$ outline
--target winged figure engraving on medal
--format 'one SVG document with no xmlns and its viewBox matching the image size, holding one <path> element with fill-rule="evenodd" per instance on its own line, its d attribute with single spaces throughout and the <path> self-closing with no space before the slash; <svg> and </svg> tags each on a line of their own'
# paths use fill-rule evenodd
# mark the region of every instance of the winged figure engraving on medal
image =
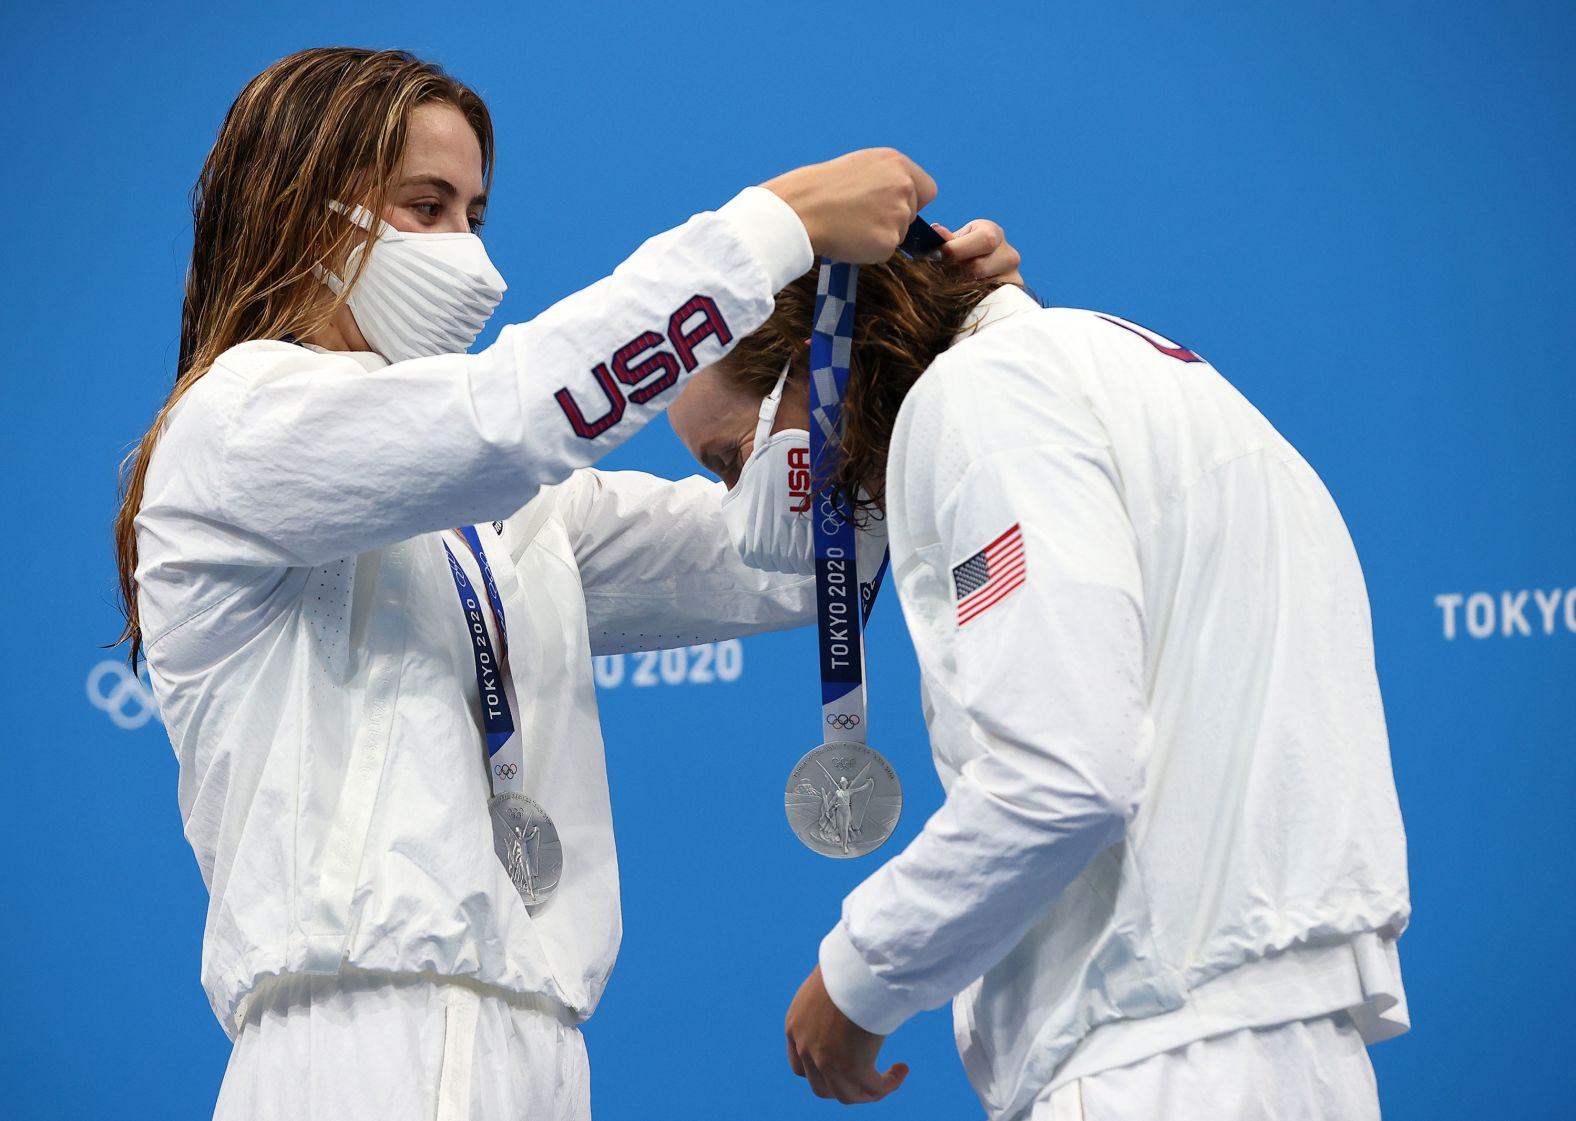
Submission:
<svg viewBox="0 0 1576 1121">
<path fill-rule="evenodd" d="M 519 824 L 512 824 L 508 827 L 510 835 L 506 843 L 505 866 L 513 884 L 528 903 L 536 901 L 541 832 L 539 826 L 533 821 Z"/>
<path fill-rule="evenodd" d="M 839 749 L 821 757 L 826 748 L 813 752 L 797 768 L 785 797 L 785 807 L 793 830 L 805 844 L 825 856 L 844 857 L 862 856 L 876 848 L 889 836 L 901 812 L 901 794 L 894 778 L 883 791 L 871 767 L 886 766 L 879 756 L 861 746 L 833 745 Z"/>
<path fill-rule="evenodd" d="M 510 881 L 527 906 L 536 906 L 546 902 L 558 887 L 563 871 L 563 849 L 555 824 L 539 804 L 520 792 L 507 792 L 494 797 L 490 803 L 494 849 Z"/>
</svg>

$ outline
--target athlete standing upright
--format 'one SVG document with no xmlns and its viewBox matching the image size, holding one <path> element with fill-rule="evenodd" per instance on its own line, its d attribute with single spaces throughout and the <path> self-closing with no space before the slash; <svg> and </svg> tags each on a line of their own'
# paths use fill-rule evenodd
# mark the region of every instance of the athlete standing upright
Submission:
<svg viewBox="0 0 1576 1121">
<path fill-rule="evenodd" d="M 878 149 L 786 173 L 647 242 L 606 279 L 466 354 L 504 289 L 478 238 L 492 167 L 491 119 L 480 97 L 435 67 L 401 52 L 328 48 L 290 55 L 250 82 L 228 113 L 198 185 L 177 383 L 131 464 L 116 536 L 134 660 L 141 649 L 180 765 L 179 808 L 210 895 L 201 974 L 215 1013 L 235 1043 L 215 1116 L 227 1119 L 586 1118 L 587 1062 L 577 1025 L 595 1009 L 620 942 L 618 875 L 591 669 L 592 652 L 684 645 L 808 620 L 808 585 L 746 569 L 730 545 L 714 484 L 584 470 L 662 410 L 689 377 L 766 319 L 776 292 L 822 251 L 873 261 L 888 256 L 935 185 L 902 154 Z"/>
</svg>

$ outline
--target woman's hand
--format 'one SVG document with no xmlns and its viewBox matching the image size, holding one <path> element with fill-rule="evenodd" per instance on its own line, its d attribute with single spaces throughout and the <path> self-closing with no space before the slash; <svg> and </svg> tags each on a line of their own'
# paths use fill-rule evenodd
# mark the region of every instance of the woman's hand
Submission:
<svg viewBox="0 0 1576 1121">
<path fill-rule="evenodd" d="M 820 164 L 798 168 L 763 184 L 787 202 L 801 218 L 816 254 L 856 264 L 871 264 L 888 260 L 896 251 L 917 213 L 937 195 L 936 184 L 917 164 L 893 148 L 876 148 L 854 152 Z"/>
<path fill-rule="evenodd" d="M 974 219 L 954 233 L 938 223 L 932 223 L 933 228 L 948 241 L 940 250 L 943 259 L 965 267 L 974 275 L 983 279 L 995 279 L 1022 287 L 1025 283 L 1019 271 L 1022 256 L 1007 241 L 1002 227 L 995 222 L 984 219 Z"/>
<path fill-rule="evenodd" d="M 790 1008 L 785 1023 L 790 1064 L 795 1074 L 806 1078 L 817 1097 L 834 1098 L 846 1104 L 878 1101 L 899 1088 L 909 1072 L 906 1064 L 896 1063 L 884 1073 L 877 1070 L 874 1064 L 885 1037 L 865 1031 L 843 1014 L 827 993 L 818 965 L 801 987 Z"/>
</svg>

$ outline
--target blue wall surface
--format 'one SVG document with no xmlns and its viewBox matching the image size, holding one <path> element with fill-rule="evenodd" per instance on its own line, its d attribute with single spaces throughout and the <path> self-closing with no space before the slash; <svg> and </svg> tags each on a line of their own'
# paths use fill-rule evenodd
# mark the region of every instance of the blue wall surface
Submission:
<svg viewBox="0 0 1576 1121">
<path fill-rule="evenodd" d="M 189 224 L 185 198 L 230 99 L 266 63 L 309 44 L 401 46 L 442 62 L 490 99 L 501 143 L 488 246 L 512 285 L 497 322 L 520 320 L 608 272 L 639 240 L 786 168 L 873 143 L 903 147 L 933 172 L 943 190 L 929 214 L 953 225 L 982 214 L 1003 222 L 1044 298 L 1128 315 L 1207 354 L 1318 467 L 1347 516 L 1370 582 L 1380 668 L 1411 855 L 1416 919 L 1402 946 L 1415 1030 L 1372 1052 L 1390 1119 L 1569 1117 L 1571 871 L 1576 839 L 1576 556 L 1572 262 L 1576 260 L 1576 20 L 1568 3 L 1009 3 L 428 5 L 389 3 L 7 5 L 3 75 L 5 387 L 3 516 L 16 532 L 3 583 L 9 696 L 0 833 L 6 875 L 0 945 L 0 1114 L 21 1119 L 205 1117 L 229 1050 L 196 982 L 205 895 L 176 811 L 174 756 L 103 644 L 118 632 L 109 537 L 118 458 L 144 429 L 171 382 Z M 832 1116 L 785 1067 L 781 1017 L 844 893 L 873 866 L 815 859 L 789 837 L 779 806 L 785 769 L 817 736 L 813 635 L 796 633 L 746 640 L 736 680 L 666 684 L 661 666 L 603 664 L 602 702 L 625 885 L 625 948 L 605 1003 L 587 1029 L 600 1119 Z M 892 596 L 878 608 L 871 643 L 874 737 L 909 776 L 901 843 L 937 803 L 902 616 Z M 915 1068 L 903 1091 L 862 1116 L 923 1119 L 978 1116 L 941 1012 L 904 1026 L 886 1049 Z M 612 464 L 677 476 L 693 469 L 661 422 L 620 450 Z M 693 779 L 666 764 L 675 750 L 706 768 L 712 837 L 693 864 L 671 858 L 695 820 Z"/>
</svg>

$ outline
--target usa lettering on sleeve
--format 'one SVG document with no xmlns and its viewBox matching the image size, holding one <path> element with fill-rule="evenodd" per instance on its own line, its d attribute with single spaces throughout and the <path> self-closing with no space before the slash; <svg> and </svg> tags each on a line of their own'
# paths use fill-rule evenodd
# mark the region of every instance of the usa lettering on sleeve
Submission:
<svg viewBox="0 0 1576 1121">
<path fill-rule="evenodd" d="M 578 437 L 593 440 L 617 425 L 623 419 L 627 403 L 644 404 L 678 383 L 681 371 L 692 372 L 700 363 L 695 352 L 702 340 L 713 337 L 720 346 L 727 347 L 733 336 L 713 298 L 696 293 L 670 315 L 665 335 L 654 330 L 643 331 L 613 352 L 609 362 L 601 362 L 590 371 L 606 400 L 606 411 L 591 420 L 567 385 L 553 395 Z M 626 395 L 620 385 L 634 387 Z"/>
<path fill-rule="evenodd" d="M 955 592 L 958 626 L 962 626 L 976 618 L 1024 583 L 1026 572 L 1020 524 L 1015 524 L 983 549 L 952 569 Z"/>
</svg>

